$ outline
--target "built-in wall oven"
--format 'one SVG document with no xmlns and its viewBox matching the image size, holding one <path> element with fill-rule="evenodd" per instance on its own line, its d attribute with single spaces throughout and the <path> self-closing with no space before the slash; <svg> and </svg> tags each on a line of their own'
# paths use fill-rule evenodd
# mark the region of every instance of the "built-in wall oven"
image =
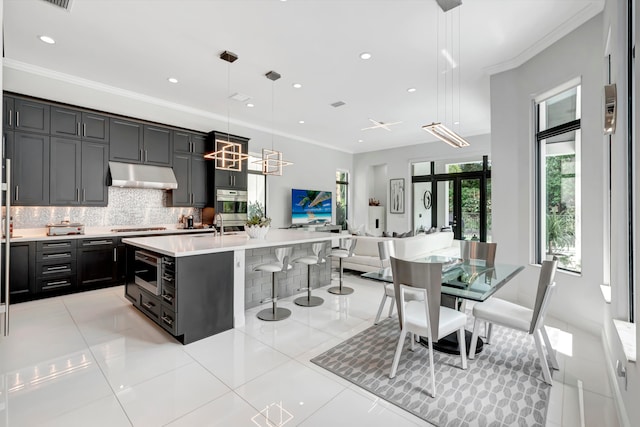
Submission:
<svg viewBox="0 0 640 427">
<path fill-rule="evenodd" d="M 134 265 L 135 273 L 134 282 L 138 285 L 155 295 L 161 295 L 163 280 L 173 282 L 173 271 L 171 267 L 173 263 L 171 258 L 141 250 L 135 250 Z"/>
<path fill-rule="evenodd" d="M 216 205 L 215 207 L 216 215 L 219 213 L 222 217 L 225 227 L 230 226 L 244 226 L 247 219 L 247 191 L 239 190 L 217 189 L 216 194 Z"/>
</svg>

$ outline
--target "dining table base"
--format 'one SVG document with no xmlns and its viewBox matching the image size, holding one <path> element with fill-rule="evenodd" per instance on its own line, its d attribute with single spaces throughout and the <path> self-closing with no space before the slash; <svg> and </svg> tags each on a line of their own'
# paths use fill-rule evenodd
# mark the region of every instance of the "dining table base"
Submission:
<svg viewBox="0 0 640 427">
<path fill-rule="evenodd" d="M 433 348 L 437 351 L 448 354 L 459 355 L 460 353 L 457 332 L 455 332 L 442 338 L 433 344 Z M 472 335 L 472 331 L 465 331 L 466 354 L 468 355 L 470 350 Z M 484 344 L 483 340 L 479 336 L 476 348 L 475 355 L 481 352 Z M 428 340 L 422 336 L 420 339 L 420 344 L 428 348 Z"/>
</svg>

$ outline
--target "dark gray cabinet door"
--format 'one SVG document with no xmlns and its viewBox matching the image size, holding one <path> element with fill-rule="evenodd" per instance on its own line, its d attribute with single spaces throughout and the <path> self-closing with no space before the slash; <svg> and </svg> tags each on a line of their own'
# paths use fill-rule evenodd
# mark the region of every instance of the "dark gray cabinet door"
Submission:
<svg viewBox="0 0 640 427">
<path fill-rule="evenodd" d="M 78 243 L 78 283 L 80 287 L 109 285 L 117 282 L 118 278 L 117 253 L 117 247 L 115 239 L 100 238 L 94 239 L 84 239 Z"/>
<path fill-rule="evenodd" d="M 191 206 L 200 208 L 206 206 L 207 199 L 206 164 L 207 160 L 198 155 L 191 155 L 191 184 L 192 202 Z"/>
<path fill-rule="evenodd" d="M 106 143 L 109 143 L 109 117 L 102 115 L 83 111 L 81 119 L 82 123 L 81 129 L 81 133 L 83 140 Z"/>
<path fill-rule="evenodd" d="M 56 136 L 76 138 L 80 138 L 80 129 L 81 117 L 82 115 L 80 111 L 56 106 L 51 106 L 51 135 Z"/>
<path fill-rule="evenodd" d="M 144 155 L 144 163 L 163 166 L 171 166 L 173 151 L 171 143 L 171 129 L 154 126 L 144 125 L 144 135 L 143 139 Z"/>
<path fill-rule="evenodd" d="M 36 291 L 35 284 L 35 242 L 21 242 L 19 243 L 11 243 L 10 248 L 10 302 L 22 301 L 33 298 Z M 4 273 L 2 276 L 2 298 L 4 301 Z M 2 257 L 2 271 L 5 268 L 4 257 Z M 3 243 L 3 254 L 6 247 Z"/>
<path fill-rule="evenodd" d="M 77 140 L 61 138 L 51 138 L 50 159 L 50 205 L 70 206 L 79 205 L 81 201 L 81 141 Z"/>
<path fill-rule="evenodd" d="M 6 96 L 3 96 L 3 128 L 6 130 L 13 129 L 15 124 L 14 119 L 15 110 L 14 103 L 14 98 Z"/>
<path fill-rule="evenodd" d="M 173 133 L 173 137 L 174 151 L 182 153 L 191 153 L 192 149 L 191 140 L 191 134 L 187 132 L 183 131 L 175 130 Z"/>
<path fill-rule="evenodd" d="M 108 162 L 108 146 L 101 143 L 82 141 L 81 166 L 81 204 L 87 206 L 107 206 L 108 202 L 108 189 L 107 184 Z"/>
<path fill-rule="evenodd" d="M 143 138 L 142 129 L 143 127 L 141 123 L 134 122 L 120 119 L 112 118 L 110 121 L 110 160 L 115 161 L 137 163 L 141 163 L 143 159 L 142 154 L 142 144 Z"/>
<path fill-rule="evenodd" d="M 175 153 L 173 160 L 173 170 L 179 187 L 171 192 L 172 202 L 170 203 L 174 206 L 190 206 L 191 199 L 190 180 L 190 170 L 191 154 L 185 154 Z"/>
<path fill-rule="evenodd" d="M 50 131 L 50 108 L 49 104 L 45 104 L 38 102 L 16 98 L 14 104 L 16 113 L 14 128 L 17 130 L 42 133 L 48 134 Z"/>
<path fill-rule="evenodd" d="M 206 136 L 204 135 L 192 134 L 191 136 L 192 148 L 192 152 L 193 154 L 204 155 L 206 151 Z"/>
<path fill-rule="evenodd" d="M 19 132 L 15 132 L 9 155 L 12 160 L 12 187 L 11 191 L 12 203 L 16 205 L 26 205 L 45 206 L 49 204 L 49 195 L 50 141 L 48 135 L 43 135 Z"/>
</svg>

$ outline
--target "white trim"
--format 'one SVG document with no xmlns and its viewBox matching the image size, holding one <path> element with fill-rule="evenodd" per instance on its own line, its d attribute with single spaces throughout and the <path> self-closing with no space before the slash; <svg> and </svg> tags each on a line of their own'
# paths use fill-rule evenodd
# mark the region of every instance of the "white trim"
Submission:
<svg viewBox="0 0 640 427">
<path fill-rule="evenodd" d="M 575 87 L 581 86 L 581 76 L 578 76 L 558 85 L 553 88 L 534 96 L 534 103 L 538 104 L 552 97 L 562 93 L 571 89 Z M 577 100 L 580 101 L 580 99 Z"/>
<path fill-rule="evenodd" d="M 603 329 L 601 335 L 601 344 L 604 350 L 606 370 L 610 383 L 611 388 L 613 392 L 613 399 L 616 409 L 618 420 L 621 427 L 632 427 L 628 417 L 621 391 L 620 391 L 613 365 L 611 354 L 607 343 L 608 341 L 605 327 Z"/>
<path fill-rule="evenodd" d="M 553 30 L 512 59 L 484 68 L 484 72 L 489 75 L 495 74 L 519 67 L 526 62 L 549 47 L 553 44 L 567 35 L 604 10 L 604 0 L 598 3 L 594 2 L 589 4 L 565 22 L 559 25 Z"/>
<path fill-rule="evenodd" d="M 226 116 L 172 102 L 109 85 L 48 69 L 8 58 L 3 58 L 2 63 L 4 68 L 20 71 L 82 87 L 142 102 L 176 111 L 180 111 L 192 115 L 224 122 L 229 121 L 232 125 L 240 126 L 269 134 L 273 134 L 285 138 L 315 145 L 350 154 L 355 154 L 345 149 L 314 140 L 283 132 L 279 132 L 269 128 L 239 120 L 235 120 Z"/>
</svg>

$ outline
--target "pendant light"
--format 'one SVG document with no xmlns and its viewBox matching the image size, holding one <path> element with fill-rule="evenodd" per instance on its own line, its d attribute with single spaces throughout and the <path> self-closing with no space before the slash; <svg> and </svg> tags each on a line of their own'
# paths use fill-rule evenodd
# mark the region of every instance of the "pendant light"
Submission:
<svg viewBox="0 0 640 427">
<path fill-rule="evenodd" d="M 220 54 L 220 58 L 228 63 L 227 68 L 227 126 L 226 139 L 216 139 L 214 143 L 215 144 L 214 151 L 203 156 L 207 159 L 214 160 L 216 169 L 242 172 L 242 162 L 249 158 L 248 154 L 242 152 L 242 144 L 231 141 L 230 136 L 230 73 L 231 63 L 235 62 L 239 57 L 235 54 L 229 51 L 225 51 Z"/>
<path fill-rule="evenodd" d="M 454 12 L 448 12 L 461 4 L 460 0 L 437 0 L 445 19 L 445 28 L 444 47 L 440 47 L 440 12 L 437 10 L 437 25 L 436 74 L 437 93 L 436 105 L 438 120 L 421 128 L 456 149 L 469 146 L 469 142 L 457 133 L 445 125 L 450 108 L 449 121 L 458 124 L 460 113 L 460 14 L 459 9 Z M 440 122 L 440 81 L 441 75 L 444 79 L 444 120 Z M 454 30 L 454 22 L 453 13 L 457 19 L 457 61 L 454 46 L 455 42 L 453 38 Z M 440 66 L 441 56 L 445 61 L 444 69 L 441 73 Z M 455 86 L 457 86 L 457 109 L 454 107 L 455 93 Z M 447 15 L 451 16 L 451 26 L 448 25 Z M 448 43 L 449 28 L 451 30 L 450 45 Z M 447 95 L 447 88 L 450 84 L 449 97 Z M 456 110 L 458 117 L 453 117 Z M 457 85 L 453 84 L 457 81 Z"/>
<path fill-rule="evenodd" d="M 282 176 L 283 172 L 283 167 L 291 165 L 294 163 L 282 159 L 283 157 L 282 152 L 274 149 L 274 132 L 275 128 L 274 124 L 275 86 L 275 81 L 281 78 L 280 74 L 274 71 L 270 71 L 264 75 L 272 82 L 272 124 L 271 149 L 263 148 L 262 151 L 262 159 L 255 162 L 262 165 L 262 173 L 265 175 L 269 175 Z"/>
</svg>

